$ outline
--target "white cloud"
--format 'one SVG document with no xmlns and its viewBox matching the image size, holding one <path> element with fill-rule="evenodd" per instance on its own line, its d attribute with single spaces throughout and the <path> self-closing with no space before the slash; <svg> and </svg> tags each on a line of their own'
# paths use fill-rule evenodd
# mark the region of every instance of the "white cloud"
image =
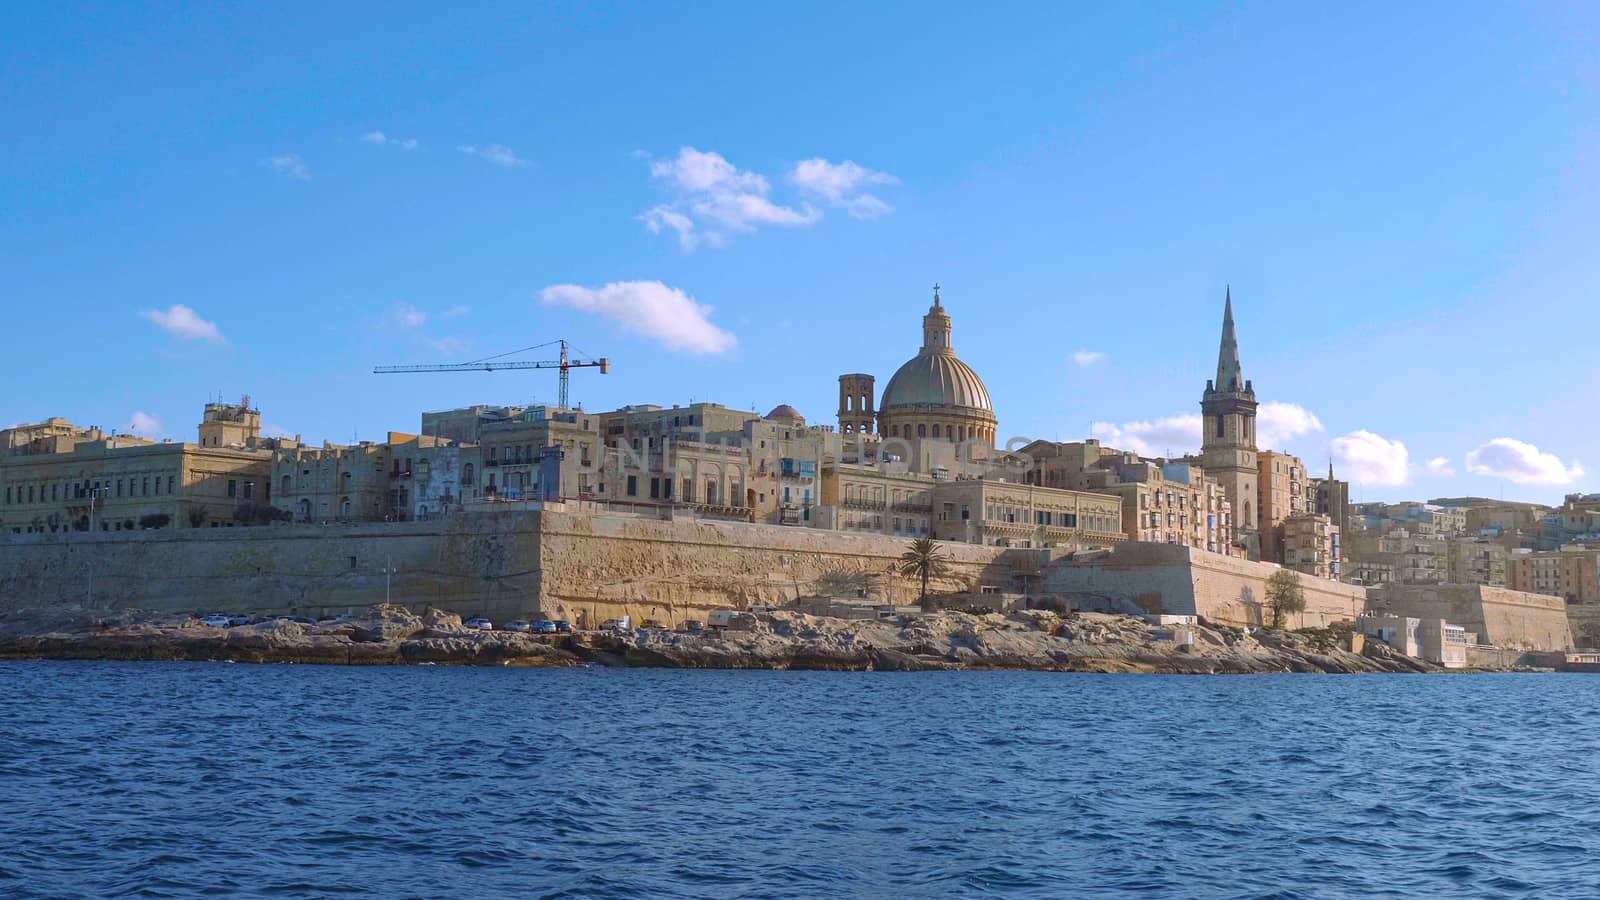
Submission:
<svg viewBox="0 0 1600 900">
<path fill-rule="evenodd" d="M 1265 450 L 1279 449 L 1288 441 L 1306 434 L 1324 431 L 1324 426 L 1314 414 L 1297 404 L 1269 400 L 1259 406 L 1257 416 L 1257 446 Z"/>
<path fill-rule="evenodd" d="M 753 231 L 760 226 L 799 227 L 813 224 L 821 218 L 821 212 L 807 203 L 798 209 L 775 203 L 769 198 L 770 186 L 766 178 L 757 173 L 739 170 L 719 154 L 683 146 L 675 159 L 651 161 L 651 175 L 668 186 L 675 196 L 671 202 L 654 207 L 637 217 L 652 234 L 659 234 L 669 229 L 676 233 L 681 247 L 687 252 L 702 243 L 719 246 L 725 243 L 728 234 Z"/>
<path fill-rule="evenodd" d="M 570 284 L 549 286 L 540 293 L 544 305 L 568 307 L 598 314 L 617 322 L 629 330 L 657 340 L 670 349 L 704 354 L 719 353 L 732 349 L 737 343 L 734 335 L 715 326 L 708 318 L 713 308 L 699 303 L 683 292 L 658 281 L 611 282 L 598 290 Z"/>
<path fill-rule="evenodd" d="M 281 426 L 269 423 L 262 426 L 261 432 L 264 437 L 273 438 L 293 438 L 297 436 Z"/>
<path fill-rule="evenodd" d="M 262 162 L 277 175 L 296 180 L 309 181 L 311 177 L 308 168 L 300 157 L 294 154 L 284 154 L 271 157 Z"/>
<path fill-rule="evenodd" d="M 1072 362 L 1079 366 L 1090 366 L 1100 362 L 1106 359 L 1106 354 L 1100 351 L 1078 350 L 1071 355 Z"/>
<path fill-rule="evenodd" d="M 693 220 L 687 216 L 663 205 L 659 205 L 643 213 L 638 217 L 652 234 L 659 234 L 669 229 L 677 233 L 680 245 L 685 252 L 692 251 L 701 242 L 701 236 L 697 234 Z"/>
<path fill-rule="evenodd" d="M 1364 484 L 1395 486 L 1406 483 L 1410 474 L 1409 455 L 1406 446 L 1400 440 L 1390 440 L 1366 430 L 1358 430 L 1333 439 L 1328 448 L 1339 475 L 1346 480 Z"/>
<path fill-rule="evenodd" d="M 513 168 L 527 165 L 528 161 L 518 157 L 512 149 L 504 145 L 496 144 L 490 144 L 485 146 L 469 145 L 461 145 L 457 147 L 461 152 L 478 157 L 497 166 L 505 168 Z"/>
<path fill-rule="evenodd" d="M 140 315 L 170 334 L 188 340 L 204 340 L 214 343 L 224 343 L 224 338 L 215 323 L 203 319 L 191 308 L 182 304 L 175 304 L 166 310 L 144 310 Z"/>
<path fill-rule="evenodd" d="M 1504 479 L 1519 484 L 1568 485 L 1585 474 L 1577 459 L 1566 465 L 1554 454 L 1543 452 L 1534 445 L 1510 438 L 1497 438 L 1482 445 L 1467 454 L 1466 460 L 1467 470 L 1474 474 Z"/>
<path fill-rule="evenodd" d="M 420 327 L 427 322 L 427 313 L 409 304 L 398 304 L 391 308 L 389 315 L 392 322 L 401 328 L 412 329 Z"/>
<path fill-rule="evenodd" d="M 1201 443 L 1202 417 L 1198 414 L 1182 414 L 1153 420 L 1128 422 L 1120 424 L 1105 422 L 1091 424 L 1091 436 L 1098 438 L 1107 446 L 1115 449 L 1132 451 L 1144 457 L 1160 457 L 1179 456 L 1199 449 Z"/>
<path fill-rule="evenodd" d="M 375 130 L 362 135 L 361 141 L 380 146 L 385 145 L 396 146 L 406 150 L 415 150 L 419 143 L 414 139 L 400 139 L 387 136 L 384 132 Z"/>
<path fill-rule="evenodd" d="M 463 304 L 457 304 L 449 307 L 439 314 L 439 318 L 444 319 L 452 319 L 467 316 L 470 312 L 470 307 Z"/>
<path fill-rule="evenodd" d="M 1457 474 L 1449 459 L 1445 457 L 1436 457 L 1428 460 L 1421 468 L 1427 474 L 1434 477 L 1449 478 L 1453 477 Z"/>
<path fill-rule="evenodd" d="M 466 340 L 456 337 L 447 336 L 428 340 L 428 345 L 441 354 L 458 354 L 466 350 L 468 346 Z"/>
<path fill-rule="evenodd" d="M 899 184 L 898 179 L 888 174 L 867 169 L 849 160 L 836 164 L 820 158 L 813 158 L 797 163 L 790 173 L 790 180 L 804 192 L 831 206 L 844 208 L 851 216 L 861 219 L 873 219 L 891 212 L 892 208 L 876 196 L 862 189 L 867 186 Z"/>
<path fill-rule="evenodd" d="M 153 437 L 159 434 L 161 430 L 161 424 L 155 417 L 142 411 L 135 411 L 131 416 L 129 422 L 124 426 L 125 430 L 139 435 L 143 437 Z"/>
</svg>

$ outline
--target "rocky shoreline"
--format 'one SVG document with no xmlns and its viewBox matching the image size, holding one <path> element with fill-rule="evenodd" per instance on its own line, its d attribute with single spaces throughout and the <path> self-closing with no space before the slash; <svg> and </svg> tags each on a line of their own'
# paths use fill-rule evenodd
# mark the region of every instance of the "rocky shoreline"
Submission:
<svg viewBox="0 0 1600 900">
<path fill-rule="evenodd" d="M 998 670 L 1123 673 L 1211 674 L 1429 672 L 1439 669 L 1370 641 L 1359 654 L 1343 648 L 1343 636 L 1330 631 L 1296 632 L 1187 625 L 1193 642 L 1183 640 L 1183 632 L 1127 616 L 1035 611 L 979 615 L 956 612 L 904 615 L 892 620 L 849 620 L 782 611 L 747 618 L 743 628 L 719 633 L 637 629 L 550 636 L 466 629 L 455 614 L 434 609 L 419 615 L 399 606 L 374 606 L 361 618 L 310 625 L 281 620 L 231 628 L 209 627 L 190 617 L 157 617 L 128 613 L 106 616 L 13 613 L 0 620 L 0 659 L 208 660 L 359 665 L 432 664 L 554 666 L 600 665 L 676 668 L 773 669 L 859 671 Z"/>
</svg>

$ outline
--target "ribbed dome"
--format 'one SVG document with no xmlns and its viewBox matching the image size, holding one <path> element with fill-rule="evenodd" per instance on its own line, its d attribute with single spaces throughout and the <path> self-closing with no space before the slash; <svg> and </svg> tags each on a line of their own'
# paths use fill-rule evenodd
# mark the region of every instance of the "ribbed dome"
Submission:
<svg viewBox="0 0 1600 900">
<path fill-rule="evenodd" d="M 879 406 L 880 410 L 886 412 L 898 407 L 931 407 L 977 409 L 992 413 L 990 397 L 985 386 L 977 374 L 950 351 L 926 349 L 900 367 L 890 379 L 882 395 Z"/>
</svg>

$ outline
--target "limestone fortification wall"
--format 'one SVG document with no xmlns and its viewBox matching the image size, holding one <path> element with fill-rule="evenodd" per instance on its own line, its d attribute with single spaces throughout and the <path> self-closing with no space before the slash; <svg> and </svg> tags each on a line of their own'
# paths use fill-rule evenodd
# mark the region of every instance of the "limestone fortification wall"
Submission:
<svg viewBox="0 0 1600 900">
<path fill-rule="evenodd" d="M 1565 650 L 1574 646 L 1564 598 L 1487 586 L 1442 584 L 1438 585 L 1386 585 L 1374 591 L 1373 610 L 1420 618 L 1441 618 L 1477 633 L 1479 643 L 1530 650 Z"/>
<path fill-rule="evenodd" d="M 1567 607 L 1567 613 L 1575 645 L 1580 648 L 1600 648 L 1600 603 L 1571 605 Z"/>
<path fill-rule="evenodd" d="M 1066 596 L 1080 607 L 1137 610 L 1152 614 L 1198 615 L 1214 622 L 1235 625 L 1259 625 L 1271 616 L 1265 605 L 1266 580 L 1279 568 L 1274 565 L 1233 558 L 1181 546 L 1141 542 L 1124 542 L 1107 552 L 1079 554 L 1053 562 L 1044 574 L 1044 590 Z M 1301 576 L 1307 610 L 1289 624 L 1299 627 L 1317 627 L 1356 618 L 1366 607 L 1366 588 Z"/>
<path fill-rule="evenodd" d="M 853 573 L 857 584 L 872 597 L 902 605 L 916 604 L 920 588 L 912 578 L 890 578 L 888 569 L 906 550 L 908 539 L 812 529 L 686 519 L 670 521 L 638 517 L 568 513 L 547 506 L 542 515 L 539 567 L 541 615 L 591 623 L 623 615 L 675 625 L 687 618 L 704 619 L 705 610 L 782 603 L 818 592 L 819 582 L 834 574 Z M 1008 550 L 996 547 L 940 542 L 940 552 L 949 559 L 947 576 L 931 582 L 930 591 L 946 592 L 976 585 L 1014 589 Z"/>
<path fill-rule="evenodd" d="M 137 532 L 12 535 L 0 540 L 0 610 L 56 605 L 102 610 L 139 609 L 180 612 L 297 613 L 311 616 L 358 609 L 385 598 L 385 569 L 392 568 L 392 598 L 415 608 L 436 605 L 469 613 L 520 614 L 533 608 L 538 519 L 522 512 L 429 522 L 343 526 L 283 525 L 249 528 L 158 530 Z"/>
</svg>

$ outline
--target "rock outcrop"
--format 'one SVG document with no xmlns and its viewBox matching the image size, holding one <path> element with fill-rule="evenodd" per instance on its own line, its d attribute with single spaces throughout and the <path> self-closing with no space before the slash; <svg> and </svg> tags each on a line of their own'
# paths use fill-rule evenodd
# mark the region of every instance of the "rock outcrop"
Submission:
<svg viewBox="0 0 1600 900">
<path fill-rule="evenodd" d="M 584 664 L 649 667 L 906 671 L 980 669 L 1193 674 L 1311 672 L 1341 673 L 1433 671 L 1437 668 L 1369 641 L 1362 655 L 1341 648 L 1337 634 L 1326 631 L 1299 633 L 1206 626 L 1152 626 L 1133 616 L 1035 611 L 978 615 L 952 611 L 875 620 L 827 618 L 786 611 L 743 617 L 740 630 L 695 633 L 654 629 L 619 630 L 559 636 L 480 631 L 463 627 L 459 615 L 435 609 L 419 616 L 401 607 L 378 605 L 359 618 L 311 625 L 280 620 L 230 628 L 211 627 L 189 617 L 149 619 L 130 612 L 103 619 L 60 610 L 34 616 L 11 614 L 0 620 L 0 657 L 205 660 L 347 664 L 443 664 L 565 666 Z"/>
<path fill-rule="evenodd" d="M 59 612 L 37 616 L 11 615 L 0 621 L 0 657 L 156 660 L 218 660 L 344 664 L 380 664 L 431 663 L 503 665 L 577 665 L 578 657 L 532 635 L 464 629 L 457 614 L 432 610 L 420 617 L 402 607 L 380 605 L 370 608 L 364 618 L 313 624 L 276 620 L 228 628 L 208 626 L 190 617 L 143 620 L 131 612 L 108 618 L 63 615 Z"/>
</svg>

